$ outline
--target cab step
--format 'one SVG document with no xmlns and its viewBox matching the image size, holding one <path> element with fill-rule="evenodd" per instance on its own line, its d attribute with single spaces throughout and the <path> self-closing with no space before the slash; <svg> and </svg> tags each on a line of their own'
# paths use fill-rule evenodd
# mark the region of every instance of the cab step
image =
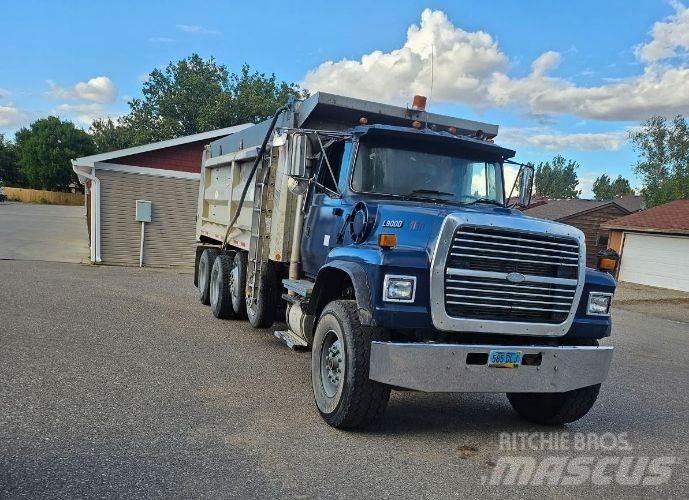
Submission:
<svg viewBox="0 0 689 500">
<path fill-rule="evenodd" d="M 283 341 L 290 349 L 295 350 L 301 350 L 309 348 L 307 342 L 290 331 L 286 330 L 287 331 L 275 331 L 274 333 L 275 337 Z"/>
<path fill-rule="evenodd" d="M 305 298 L 308 298 L 310 295 L 314 286 L 314 282 L 307 280 L 297 280 L 283 279 L 282 283 L 285 288 L 289 291 L 296 293 L 296 294 Z"/>
</svg>

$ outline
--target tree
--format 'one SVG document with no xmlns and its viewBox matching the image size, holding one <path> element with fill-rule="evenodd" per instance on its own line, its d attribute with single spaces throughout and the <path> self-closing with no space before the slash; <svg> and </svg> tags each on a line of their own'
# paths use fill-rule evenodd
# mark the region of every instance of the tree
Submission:
<svg viewBox="0 0 689 500">
<path fill-rule="evenodd" d="M 269 117 L 292 96 L 303 98 L 308 94 L 294 84 L 279 81 L 274 74 L 269 75 L 252 71 L 248 65 L 244 64 L 238 74 L 230 73 L 226 66 L 219 64 L 212 58 L 204 60 L 196 53 L 187 58 L 169 64 L 164 70 L 156 69 L 151 72 L 142 89 L 142 97 L 129 102 L 130 112 L 115 122 L 111 120 L 96 120 L 90 130 L 100 152 L 198 133 L 248 122 L 256 123 Z"/>
<path fill-rule="evenodd" d="M 23 182 L 17 159 L 16 148 L 14 144 L 6 140 L 3 134 L 0 134 L 0 185 L 17 186 L 21 186 Z"/>
<path fill-rule="evenodd" d="M 77 181 L 76 175 L 73 171 L 71 165 L 71 159 L 92 154 L 96 151 L 91 137 L 84 131 L 75 127 L 73 123 L 61 120 L 53 115 L 31 123 L 30 128 L 22 128 L 16 134 L 16 142 L 17 154 L 20 167 L 29 187 L 38 189 L 55 190 L 67 190 L 70 184 Z"/>
<path fill-rule="evenodd" d="M 136 144 L 131 130 L 127 127 L 121 125 L 109 118 L 105 119 L 98 119 L 93 122 L 89 130 L 93 140 L 97 152 L 102 153 L 127 148 Z"/>
<path fill-rule="evenodd" d="M 689 199 L 689 126 L 685 118 L 680 115 L 669 121 L 661 116 L 653 117 L 642 124 L 639 129 L 630 133 L 630 139 L 639 157 L 635 167 L 635 172 L 641 177 L 643 186 L 642 193 L 649 208 L 658 205 L 677 199 Z"/>
<path fill-rule="evenodd" d="M 557 155 L 549 162 L 541 162 L 536 168 L 534 184 L 536 195 L 557 199 L 569 199 L 576 198 L 581 194 L 581 190 L 577 190 L 578 182 L 577 170 L 580 165 L 575 161 L 565 159 L 562 155 Z"/>
<path fill-rule="evenodd" d="M 618 197 L 634 194 L 634 190 L 632 189 L 628 180 L 619 175 L 613 182 L 607 174 L 602 174 L 593 182 L 593 192 L 596 200 L 609 200 Z"/>
</svg>

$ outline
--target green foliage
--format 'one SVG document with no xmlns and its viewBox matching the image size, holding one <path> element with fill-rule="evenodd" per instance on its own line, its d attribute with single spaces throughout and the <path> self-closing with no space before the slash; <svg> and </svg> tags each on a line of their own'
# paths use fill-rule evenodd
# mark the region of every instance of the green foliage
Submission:
<svg viewBox="0 0 689 500">
<path fill-rule="evenodd" d="M 580 165 L 575 161 L 565 159 L 562 155 L 558 155 L 548 162 L 540 162 L 536 168 L 534 184 L 536 195 L 556 199 L 570 199 L 577 198 L 581 194 L 581 190 L 577 190 L 578 182 L 577 171 Z"/>
<path fill-rule="evenodd" d="M 5 139 L 3 134 L 0 134 L 0 185 L 7 186 L 21 187 L 23 184 L 23 178 L 19 169 L 15 144 Z"/>
<path fill-rule="evenodd" d="M 628 180 L 619 175 L 613 182 L 607 174 L 602 174 L 593 182 L 593 192 L 596 200 L 609 200 L 618 197 L 634 194 L 634 190 L 632 189 Z"/>
<path fill-rule="evenodd" d="M 38 120 L 31 124 L 29 128 L 22 128 L 16 134 L 16 146 L 19 165 L 29 188 L 63 191 L 67 189 L 71 183 L 78 181 L 71 167 L 71 159 L 92 154 L 96 151 L 91 137 L 84 131 L 75 127 L 73 123 L 66 121 L 61 121 L 58 117 L 51 116 Z"/>
<path fill-rule="evenodd" d="M 640 129 L 630 133 L 630 139 L 636 152 L 640 157 L 635 167 L 635 172 L 641 177 L 643 186 L 642 193 L 649 208 L 678 199 L 689 199 L 689 126 L 686 119 L 682 116 L 677 116 L 670 121 L 658 116 L 650 119 L 643 123 Z"/>
<path fill-rule="evenodd" d="M 103 152 L 217 129 L 248 122 L 256 123 L 266 119 L 291 96 L 302 98 L 308 94 L 296 85 L 277 80 L 276 76 L 252 71 L 248 65 L 243 65 L 239 73 L 230 73 L 226 66 L 219 64 L 212 58 L 204 60 L 196 53 L 185 59 L 169 63 L 164 70 L 156 69 L 151 72 L 142 89 L 143 97 L 129 102 L 130 112 L 116 121 L 100 120 L 93 123 L 91 130 L 99 152 Z"/>
<path fill-rule="evenodd" d="M 90 132 L 97 152 L 102 153 L 126 148 L 135 144 L 131 131 L 128 127 L 121 126 L 116 122 L 109 118 L 105 119 L 98 119 L 93 122 L 90 128 Z"/>
</svg>

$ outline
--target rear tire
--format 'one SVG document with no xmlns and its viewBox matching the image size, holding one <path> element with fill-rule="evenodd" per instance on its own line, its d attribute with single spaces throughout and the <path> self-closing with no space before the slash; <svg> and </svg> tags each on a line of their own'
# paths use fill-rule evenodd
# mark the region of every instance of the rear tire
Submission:
<svg viewBox="0 0 689 500">
<path fill-rule="evenodd" d="M 326 305 L 316 326 L 312 349 L 312 384 L 316 405 L 323 419 L 330 425 L 336 428 L 360 428 L 372 424 L 382 416 L 387 406 L 391 387 L 369 379 L 369 368 L 371 344 L 372 340 L 385 340 L 389 337 L 384 329 L 361 326 L 356 300 L 337 300 Z"/>
<path fill-rule="evenodd" d="M 247 261 L 247 254 L 243 251 L 237 251 L 234 256 L 232 267 L 232 274 L 231 293 L 233 309 L 237 318 L 242 319 L 247 318 L 246 303 L 246 283 Z"/>
<path fill-rule="evenodd" d="M 576 421 L 586 415 L 596 401 L 601 385 L 598 384 L 562 393 L 508 393 L 507 397 L 514 410 L 525 419 L 538 424 L 549 425 L 559 425 Z"/>
<path fill-rule="evenodd" d="M 232 305 L 230 286 L 233 254 L 224 253 L 217 256 L 213 265 L 211 272 L 209 291 L 211 309 L 214 316 L 220 319 L 229 319 L 234 317 L 234 311 Z"/>
<path fill-rule="evenodd" d="M 211 271 L 215 260 L 219 252 L 214 248 L 206 248 L 201 255 L 198 266 L 198 287 L 197 296 L 200 302 L 205 305 L 210 305 L 210 291 L 209 293 L 210 277 Z"/>
<path fill-rule="evenodd" d="M 265 271 L 261 275 L 258 286 L 259 292 L 257 301 L 246 300 L 246 310 L 248 319 L 253 328 L 269 328 L 274 322 L 276 310 L 276 281 L 275 272 L 270 262 L 267 262 L 264 267 Z"/>
</svg>

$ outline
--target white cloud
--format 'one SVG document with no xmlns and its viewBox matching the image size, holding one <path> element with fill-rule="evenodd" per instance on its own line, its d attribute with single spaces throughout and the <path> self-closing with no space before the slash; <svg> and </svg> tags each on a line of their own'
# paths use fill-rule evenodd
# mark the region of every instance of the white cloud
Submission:
<svg viewBox="0 0 689 500">
<path fill-rule="evenodd" d="M 663 21 L 654 23 L 651 33 L 651 41 L 637 46 L 635 50 L 636 55 L 643 61 L 648 62 L 653 62 L 665 59 L 682 54 L 686 54 L 689 49 L 689 10 L 682 4 L 678 2 L 674 2 L 675 13 Z"/>
<path fill-rule="evenodd" d="M 308 72 L 302 85 L 312 90 L 321 90 L 361 97 L 400 103 L 407 101 L 416 93 L 430 95 L 432 51 L 434 55 L 434 81 L 433 98 L 443 101 L 466 102 L 479 106 L 484 102 L 485 82 L 495 72 L 504 69 L 507 64 L 507 58 L 498 48 L 497 44 L 490 35 L 482 31 L 468 32 L 454 26 L 443 12 L 426 9 L 422 12 L 420 26 L 412 25 L 407 29 L 407 38 L 403 46 L 390 52 L 375 51 L 365 55 L 358 61 L 345 59 L 337 62 L 329 61 Z"/>
<path fill-rule="evenodd" d="M 222 33 L 217 30 L 211 29 L 196 25 L 178 24 L 176 26 L 177 30 L 185 33 L 201 35 L 219 35 Z"/>
<path fill-rule="evenodd" d="M 502 127 L 500 131 L 499 138 L 500 142 L 514 146 L 532 146 L 551 151 L 576 150 L 582 151 L 617 150 L 624 144 L 628 136 L 627 130 L 596 133 L 576 133 L 568 134 L 552 132 L 548 129 L 532 128 L 516 128 Z"/>
<path fill-rule="evenodd" d="M 64 103 L 57 106 L 56 110 L 56 114 L 70 118 L 75 120 L 82 125 L 90 126 L 95 119 L 109 117 L 113 117 L 113 113 L 107 111 L 103 105 L 98 103 L 84 103 L 72 104 Z"/>
<path fill-rule="evenodd" d="M 10 128 L 19 126 L 26 118 L 26 114 L 12 103 L 8 103 L 6 104 L 0 104 L 0 127 L 5 128 Z"/>
<path fill-rule="evenodd" d="M 99 76 L 84 82 L 79 82 L 72 87 L 62 87 L 49 80 L 48 83 L 50 89 L 47 94 L 59 99 L 78 99 L 103 104 L 115 102 L 118 93 L 117 89 L 113 82 L 107 76 Z"/>
<path fill-rule="evenodd" d="M 512 108 L 533 115 L 567 114 L 589 119 L 604 120 L 643 120 L 654 114 L 670 115 L 689 112 L 689 68 L 650 64 L 640 75 L 598 86 L 579 86 L 568 80 L 548 75 L 562 58 L 558 52 L 547 51 L 533 61 L 531 73 L 520 79 L 508 75 L 509 61 L 490 34 L 480 31 L 468 32 L 454 26 L 444 12 L 427 9 L 422 12 L 420 26 L 410 26 L 403 47 L 388 52 L 376 51 L 363 55 L 360 60 L 327 61 L 305 75 L 302 85 L 312 91 L 321 90 L 401 104 L 408 102 L 415 93 L 430 95 L 431 51 L 434 46 L 435 60 L 433 99 L 450 103 L 468 104 L 476 108 L 499 107 Z"/>
<path fill-rule="evenodd" d="M 542 73 L 533 72 L 525 78 L 513 79 L 504 74 L 496 74 L 487 85 L 489 99 L 498 106 L 513 106 L 537 114 L 569 114 L 580 117 L 601 120 L 643 120 L 654 114 L 671 115 L 689 113 L 689 68 L 655 67 L 647 67 L 642 75 L 626 79 L 619 82 L 595 87 L 579 87 L 566 80 L 547 76 Z"/>
</svg>

